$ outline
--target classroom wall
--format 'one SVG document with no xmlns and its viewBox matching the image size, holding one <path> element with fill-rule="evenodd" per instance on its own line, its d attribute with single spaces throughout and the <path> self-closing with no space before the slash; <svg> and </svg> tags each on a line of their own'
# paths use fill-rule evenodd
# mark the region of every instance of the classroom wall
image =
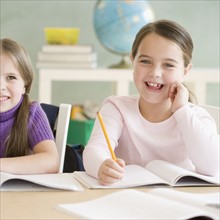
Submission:
<svg viewBox="0 0 220 220">
<path fill-rule="evenodd" d="M 75 0 L 58 0 L 54 1 L 50 0 L 1 0 L 1 38 L 5 37 L 9 37 L 21 43 L 28 51 L 32 60 L 34 67 L 37 60 L 37 54 L 41 47 L 45 42 L 43 29 L 46 27 L 53 27 L 57 26 L 64 27 L 80 27 L 80 33 L 79 44 L 93 44 L 98 54 L 98 63 L 99 67 L 105 68 L 120 61 L 121 57 L 113 54 L 106 50 L 100 43 L 97 38 L 93 28 L 93 11 L 96 1 L 92 0 L 83 0 L 79 1 Z M 171 19 L 176 21 L 183 25 L 190 33 L 194 41 L 193 68 L 219 68 L 219 38 L 220 40 L 219 31 L 219 0 L 177 0 L 173 1 L 155 0 L 150 2 L 154 11 L 156 19 Z M 54 104 L 58 104 L 62 102 L 75 103 L 82 103 L 86 98 L 94 102 L 100 104 L 105 97 L 112 94 L 115 85 L 108 83 L 99 83 L 57 82 L 52 84 L 54 92 L 52 100 Z M 208 86 L 209 94 L 209 103 L 215 105 L 219 105 L 219 84 Z M 31 96 L 34 100 L 38 98 L 38 82 L 37 71 L 35 68 L 36 74 L 35 82 L 32 89 Z M 135 92 L 131 84 L 131 93 Z"/>
</svg>

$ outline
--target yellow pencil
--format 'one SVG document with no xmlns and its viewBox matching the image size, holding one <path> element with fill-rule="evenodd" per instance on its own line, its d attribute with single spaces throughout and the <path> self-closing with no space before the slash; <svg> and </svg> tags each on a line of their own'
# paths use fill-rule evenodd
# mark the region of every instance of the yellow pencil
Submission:
<svg viewBox="0 0 220 220">
<path fill-rule="evenodd" d="M 107 132 L 101 115 L 99 112 L 97 112 L 98 118 L 102 128 L 106 141 L 112 157 L 112 159 L 116 161 L 116 157 L 111 145 Z"/>
</svg>

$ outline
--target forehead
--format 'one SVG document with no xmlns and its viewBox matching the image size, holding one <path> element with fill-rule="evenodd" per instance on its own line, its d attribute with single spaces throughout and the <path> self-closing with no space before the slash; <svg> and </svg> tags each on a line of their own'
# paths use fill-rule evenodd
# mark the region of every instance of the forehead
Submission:
<svg viewBox="0 0 220 220">
<path fill-rule="evenodd" d="M 0 53 L 1 65 L 7 63 L 9 66 L 9 64 L 15 66 L 16 68 L 16 64 L 14 63 L 16 63 L 13 56 L 8 55 L 10 54 L 4 53 Z"/>
<path fill-rule="evenodd" d="M 174 42 L 170 40 L 155 33 L 151 33 L 144 37 L 140 43 L 138 50 L 138 53 L 146 53 L 151 55 L 160 56 L 177 56 L 183 58 L 183 53 L 180 47 Z"/>
<path fill-rule="evenodd" d="M 6 54 L 2 53 L 0 55 L 0 60 L 1 66 L 0 64 L 1 69 L 1 73 L 13 73 L 17 74 L 21 75 L 20 74 L 16 65 L 13 58 L 10 56 Z"/>
</svg>

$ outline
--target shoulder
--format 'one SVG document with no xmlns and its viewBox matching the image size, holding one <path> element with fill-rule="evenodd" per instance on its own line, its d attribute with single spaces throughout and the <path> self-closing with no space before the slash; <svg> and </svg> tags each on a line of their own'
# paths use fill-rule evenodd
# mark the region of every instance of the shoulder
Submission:
<svg viewBox="0 0 220 220">
<path fill-rule="evenodd" d="M 127 118 L 130 120 L 138 115 L 139 117 L 139 109 L 138 104 L 139 100 L 139 96 L 111 96 L 106 99 L 105 99 L 101 108 L 101 113 L 106 116 L 109 115 L 109 117 L 113 117 L 111 116 L 114 115 L 114 118 L 124 118 L 124 120 L 127 120 Z"/>
<path fill-rule="evenodd" d="M 185 106 L 185 110 L 183 106 L 183 110 L 187 111 L 191 111 L 197 114 L 198 115 L 204 116 L 209 115 L 209 112 L 203 107 L 199 105 L 191 103 L 187 103 L 189 104 Z"/>
<path fill-rule="evenodd" d="M 38 119 L 38 117 L 41 118 L 46 118 L 46 115 L 39 102 L 35 101 L 32 101 L 30 105 L 30 119 L 33 118 L 37 117 Z"/>
<path fill-rule="evenodd" d="M 31 111 L 35 111 L 39 109 L 40 107 L 41 109 L 40 104 L 38 101 L 32 101 L 30 104 L 30 109 Z"/>
<path fill-rule="evenodd" d="M 199 118 L 202 119 L 209 119 L 214 120 L 212 116 L 207 110 L 207 109 L 201 106 L 196 104 L 188 103 L 188 105 L 186 105 L 177 110 L 174 115 L 176 115 L 174 116 L 180 118 L 186 115 L 189 117 L 194 117 L 194 116 Z"/>
<path fill-rule="evenodd" d="M 54 137 L 46 114 L 42 108 L 39 102 L 35 101 L 32 101 L 30 105 L 30 111 L 28 124 L 29 132 L 29 139 L 31 148 L 32 148 L 42 141 L 47 140 L 54 140 Z"/>
</svg>

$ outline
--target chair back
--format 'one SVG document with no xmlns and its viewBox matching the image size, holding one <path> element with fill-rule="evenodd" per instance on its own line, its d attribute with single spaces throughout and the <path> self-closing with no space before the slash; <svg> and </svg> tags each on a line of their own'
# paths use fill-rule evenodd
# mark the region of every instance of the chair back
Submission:
<svg viewBox="0 0 220 220">
<path fill-rule="evenodd" d="M 206 105 L 200 105 L 201 107 L 205 108 L 214 119 L 216 123 L 218 134 L 220 133 L 220 108 L 212 106 Z"/>
<path fill-rule="evenodd" d="M 52 130 L 55 138 L 55 141 L 59 155 L 60 164 L 59 169 L 59 174 L 63 172 L 65 153 L 66 149 L 67 139 L 69 124 L 71 109 L 71 105 L 69 104 L 60 104 L 60 106 L 51 105 L 49 104 L 41 103 L 41 106 L 45 112 L 47 116 Z"/>
</svg>

